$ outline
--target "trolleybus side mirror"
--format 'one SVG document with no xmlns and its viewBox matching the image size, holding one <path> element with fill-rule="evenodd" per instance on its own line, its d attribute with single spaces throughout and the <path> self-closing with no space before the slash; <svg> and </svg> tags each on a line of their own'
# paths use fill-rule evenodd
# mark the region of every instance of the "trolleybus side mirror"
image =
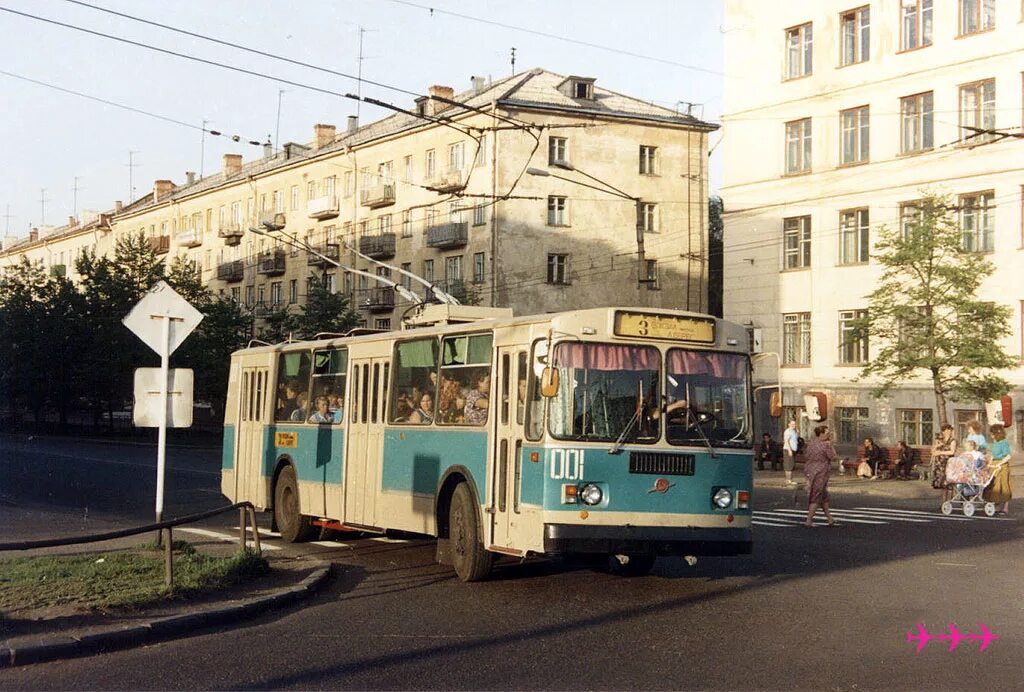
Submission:
<svg viewBox="0 0 1024 692">
<path fill-rule="evenodd" d="M 559 374 L 556 368 L 548 366 L 544 368 L 541 377 L 541 393 L 544 397 L 549 398 L 554 397 L 557 393 L 559 386 Z"/>
</svg>

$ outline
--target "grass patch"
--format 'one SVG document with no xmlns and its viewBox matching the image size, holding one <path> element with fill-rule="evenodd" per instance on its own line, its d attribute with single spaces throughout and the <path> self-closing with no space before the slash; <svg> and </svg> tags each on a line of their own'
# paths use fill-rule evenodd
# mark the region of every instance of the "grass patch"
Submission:
<svg viewBox="0 0 1024 692">
<path fill-rule="evenodd" d="M 269 569 L 265 560 L 248 549 L 227 558 L 213 557 L 197 552 L 189 543 L 174 541 L 174 589 L 169 591 L 164 585 L 164 559 L 162 551 L 152 544 L 132 550 L 110 553 L 73 556 L 40 556 L 0 561 L 0 610 L 6 611 L 60 606 L 103 611 L 116 608 L 134 608 L 171 598 L 183 598 L 228 587 L 265 574 Z"/>
</svg>

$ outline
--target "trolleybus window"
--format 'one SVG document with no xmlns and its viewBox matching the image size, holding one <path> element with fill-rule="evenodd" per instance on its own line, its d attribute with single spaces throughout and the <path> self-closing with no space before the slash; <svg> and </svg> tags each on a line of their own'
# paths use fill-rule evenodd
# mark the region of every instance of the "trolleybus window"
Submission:
<svg viewBox="0 0 1024 692">
<path fill-rule="evenodd" d="M 540 440 L 543 435 L 544 427 L 544 408 L 545 400 L 542 395 L 538 384 L 540 375 L 547 364 L 548 342 L 544 340 L 538 340 L 533 346 L 533 371 L 529 373 L 525 367 L 521 370 L 522 376 L 529 375 L 525 392 L 527 404 L 526 413 L 525 435 L 528 440 L 533 441 Z"/>
<path fill-rule="evenodd" d="M 490 396 L 492 334 L 446 337 L 442 346 L 442 360 L 440 374 L 440 386 L 437 403 L 437 422 L 444 424 L 484 425 L 487 421 Z"/>
<path fill-rule="evenodd" d="M 659 421 L 657 417 L 642 415 L 646 409 L 658 406 L 660 401 L 660 353 L 654 347 L 590 343 L 561 343 L 555 346 L 552 365 L 559 370 L 559 389 L 549 406 L 549 429 L 552 435 L 561 439 L 600 441 L 632 440 L 655 443 L 659 436 Z"/>
<path fill-rule="evenodd" d="M 748 360 L 746 355 L 674 349 L 669 349 L 666 361 L 668 398 L 670 410 L 673 402 L 687 402 L 667 412 L 667 441 L 672 444 L 705 444 L 705 439 L 714 445 L 737 446 L 750 446 L 751 442 L 748 402 Z"/>
<path fill-rule="evenodd" d="M 332 349 L 313 352 L 313 358 L 311 398 L 316 403 L 320 397 L 326 398 L 328 411 L 327 420 L 320 420 L 314 421 L 320 423 L 339 424 L 344 421 L 344 414 L 346 386 L 346 377 L 348 356 L 347 349 Z"/>
<path fill-rule="evenodd" d="M 281 353 L 279 357 L 277 380 L 277 400 L 274 419 L 279 422 L 289 421 L 304 422 L 310 413 L 309 406 L 309 386 L 311 358 L 309 352 L 295 352 Z"/>
<path fill-rule="evenodd" d="M 390 422 L 397 423 L 431 424 L 436 414 L 434 404 L 436 394 L 438 343 L 433 337 L 398 343 L 395 349 L 395 369 L 392 386 L 392 399 L 390 409 Z"/>
</svg>

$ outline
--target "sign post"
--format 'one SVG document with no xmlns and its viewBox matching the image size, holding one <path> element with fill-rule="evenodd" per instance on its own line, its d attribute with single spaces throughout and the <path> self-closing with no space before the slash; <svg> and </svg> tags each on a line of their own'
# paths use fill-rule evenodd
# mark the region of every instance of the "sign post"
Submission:
<svg viewBox="0 0 1024 692">
<path fill-rule="evenodd" d="M 155 510 L 157 524 L 162 520 L 164 497 L 167 415 L 168 402 L 169 356 L 187 337 L 203 319 L 203 315 L 178 294 L 163 280 L 152 287 L 123 320 L 124 324 L 161 357 L 158 426 L 157 475 Z"/>
</svg>

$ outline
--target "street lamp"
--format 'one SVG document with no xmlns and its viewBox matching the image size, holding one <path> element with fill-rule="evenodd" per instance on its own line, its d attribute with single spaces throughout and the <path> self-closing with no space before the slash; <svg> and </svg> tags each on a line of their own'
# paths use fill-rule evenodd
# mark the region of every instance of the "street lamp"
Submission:
<svg viewBox="0 0 1024 692">
<path fill-rule="evenodd" d="M 580 174 L 604 186 L 600 187 L 571 178 L 555 174 L 547 170 L 533 167 L 527 168 L 526 173 L 532 176 L 543 177 L 551 177 L 619 197 L 633 202 L 638 211 L 641 198 L 632 196 L 604 181 L 578 169 L 568 162 L 563 160 L 550 161 L 550 166 Z M 637 281 L 638 285 L 652 282 L 646 276 L 646 265 L 643 227 L 637 222 L 636 227 L 636 238 L 638 262 L 637 267 Z"/>
</svg>

